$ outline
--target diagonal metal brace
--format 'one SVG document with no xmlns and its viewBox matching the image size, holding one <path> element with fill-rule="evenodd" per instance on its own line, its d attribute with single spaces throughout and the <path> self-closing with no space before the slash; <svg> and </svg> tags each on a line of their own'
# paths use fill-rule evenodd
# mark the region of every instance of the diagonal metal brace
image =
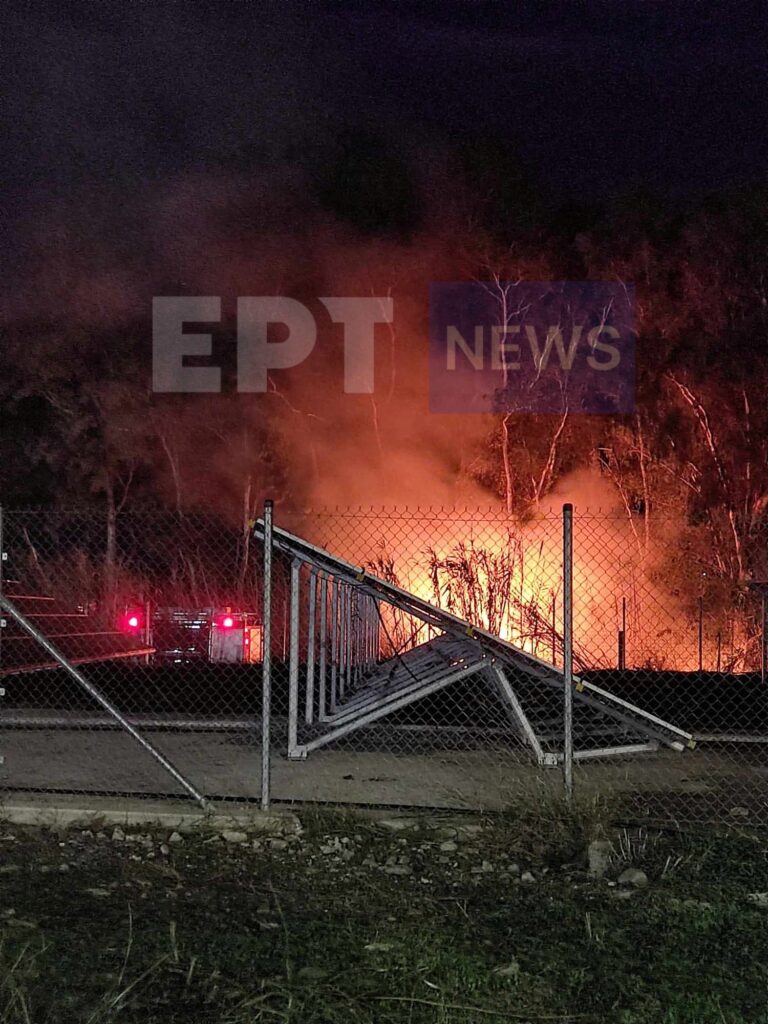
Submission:
<svg viewBox="0 0 768 1024">
<path fill-rule="evenodd" d="M 35 639 L 52 659 L 56 662 L 127 732 L 181 785 L 186 792 L 198 802 L 203 809 L 207 809 L 207 800 L 155 746 L 145 739 L 141 734 L 101 692 L 39 631 L 7 597 L 0 593 L 0 607 L 8 613 L 29 635 Z"/>
</svg>

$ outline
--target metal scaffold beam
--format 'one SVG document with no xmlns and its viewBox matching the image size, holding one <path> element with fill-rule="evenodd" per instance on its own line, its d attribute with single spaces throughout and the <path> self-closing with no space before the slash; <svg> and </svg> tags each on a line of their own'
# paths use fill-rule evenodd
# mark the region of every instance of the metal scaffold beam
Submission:
<svg viewBox="0 0 768 1024">
<path fill-rule="evenodd" d="M 504 707 L 512 733 L 540 765 L 571 764 L 573 760 L 633 754 L 653 750 L 662 744 L 679 751 L 694 745 L 692 734 L 571 673 L 569 658 L 560 669 L 502 638 L 281 528 L 271 527 L 272 547 L 289 561 L 291 584 L 290 619 L 288 757 L 295 760 L 398 712 L 420 700 L 456 684 L 476 678 Z M 401 653 L 390 648 L 382 658 L 382 635 L 387 637 L 383 610 L 396 610 L 430 628 L 430 639 Z M 255 521 L 254 534 L 264 540 L 264 523 Z M 561 726 L 553 731 L 551 722 L 560 720 Z"/>
</svg>

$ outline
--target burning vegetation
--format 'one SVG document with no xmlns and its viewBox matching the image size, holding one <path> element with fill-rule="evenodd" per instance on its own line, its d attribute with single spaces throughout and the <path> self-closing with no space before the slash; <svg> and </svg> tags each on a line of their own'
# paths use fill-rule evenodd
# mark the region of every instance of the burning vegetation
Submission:
<svg viewBox="0 0 768 1024">
<path fill-rule="evenodd" d="M 20 547 L 39 579 L 52 585 L 71 576 L 91 600 L 119 602 L 145 578 L 141 558 L 125 555 L 144 544 L 167 570 L 163 586 L 212 607 L 246 600 L 255 569 L 248 527 L 267 495 L 282 509 L 392 508 L 370 536 L 349 517 L 350 533 L 326 537 L 328 545 L 550 659 L 560 654 L 559 538 L 546 510 L 571 499 L 581 520 L 575 548 L 582 659 L 599 664 L 616 663 L 619 630 L 633 663 L 738 669 L 756 665 L 759 622 L 749 582 L 768 576 L 768 408 L 763 400 L 768 364 L 753 342 L 765 334 L 763 274 L 765 195 L 755 192 L 681 210 L 630 201 L 568 212 L 539 206 L 535 225 L 514 215 L 514 197 L 505 192 L 509 161 L 483 164 L 484 196 L 474 193 L 470 168 L 446 187 L 444 162 L 416 161 L 404 147 L 395 161 L 373 161 L 377 148 L 349 137 L 320 190 L 300 161 L 272 167 L 259 179 L 234 169 L 171 182 L 128 199 L 126 211 L 148 210 L 146 248 L 153 254 L 142 276 L 117 251 L 104 261 L 113 232 L 91 222 L 89 238 L 72 222 L 64 236 L 115 273 L 96 282 L 88 258 L 64 269 L 41 235 L 36 256 L 16 283 L 4 340 L 0 398 L 3 403 L 0 491 L 5 508 L 86 506 L 100 521 L 101 539 L 51 541 L 46 565 L 31 533 Z M 434 280 L 535 281 L 564 278 L 635 282 L 638 300 L 637 412 L 621 416 L 588 416 L 566 406 L 550 414 L 428 415 L 425 296 Z M 213 332 L 213 361 L 223 366 L 224 392 L 216 395 L 159 395 L 150 391 L 150 327 L 144 315 L 153 293 L 221 294 L 225 313 Z M 236 394 L 232 319 L 238 294 L 292 294 L 313 310 L 320 329 L 317 348 L 303 366 L 272 374 L 266 395 Z M 395 322 L 377 326 L 374 395 L 343 394 L 340 331 L 315 298 L 322 295 L 386 295 L 394 300 Z M 168 514 L 184 538 L 195 515 L 210 517 L 193 543 L 172 541 L 168 529 L 142 528 L 129 514 L 148 508 Z M 225 533 L 227 552 L 225 580 L 211 556 Z M 384 175 L 407 204 L 387 208 Z M 492 525 L 465 512 L 474 506 L 491 510 Z M 375 224 L 360 220 L 362 210 L 379 210 Z M 392 625 L 400 643 L 409 630 Z M 322 535 L 322 515 L 310 532 Z"/>
</svg>

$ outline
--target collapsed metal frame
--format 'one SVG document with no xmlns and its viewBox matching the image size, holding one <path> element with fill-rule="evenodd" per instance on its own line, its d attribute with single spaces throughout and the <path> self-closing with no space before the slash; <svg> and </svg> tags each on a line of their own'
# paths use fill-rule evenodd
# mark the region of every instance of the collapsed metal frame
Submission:
<svg viewBox="0 0 768 1024">
<path fill-rule="evenodd" d="M 494 634 L 433 605 L 410 592 L 328 552 L 287 531 L 257 519 L 253 526 L 255 536 L 290 559 L 289 705 L 287 755 L 290 760 L 304 760 L 312 752 L 472 675 L 482 674 L 494 686 L 516 730 L 540 766 L 564 765 L 566 795 L 572 794 L 572 761 L 655 751 L 662 744 L 679 751 L 696 746 L 692 734 L 572 673 L 572 508 L 564 508 L 564 577 L 565 665 L 560 669 Z M 515 689 L 514 678 L 519 673 L 563 695 L 563 752 L 546 751 Z M 432 628 L 438 635 L 405 653 L 384 661 L 380 660 L 381 603 L 389 604 Z M 580 751 L 573 750 L 573 701 L 608 718 L 635 735 L 639 741 Z M 300 710 L 302 568 L 308 572 L 304 726 L 315 726 L 316 735 L 302 744 L 298 739 Z M 271 588 L 271 578 L 265 574 L 265 592 Z"/>
</svg>

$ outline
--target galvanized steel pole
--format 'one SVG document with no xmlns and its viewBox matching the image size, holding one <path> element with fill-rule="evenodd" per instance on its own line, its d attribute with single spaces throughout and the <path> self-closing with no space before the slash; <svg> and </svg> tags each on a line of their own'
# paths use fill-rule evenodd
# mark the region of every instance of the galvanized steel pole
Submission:
<svg viewBox="0 0 768 1024">
<path fill-rule="evenodd" d="M 264 507 L 264 542 L 263 565 L 262 628 L 263 645 L 262 664 L 262 736 L 261 749 L 262 753 L 261 776 L 261 806 L 263 810 L 269 810 L 271 791 L 271 763 L 270 756 L 271 734 L 271 665 L 272 643 L 272 553 L 273 501 L 267 500 Z"/>
<path fill-rule="evenodd" d="M 565 798 L 569 801 L 573 798 L 573 505 L 568 503 L 563 506 L 563 651 L 564 659 L 563 672 L 564 694 L 564 750 L 563 763 Z"/>
<path fill-rule="evenodd" d="M 3 509 L 0 505 L 0 597 L 3 593 L 4 569 L 4 563 L 6 556 L 4 545 L 4 530 Z M 2 625 L 0 621 L 0 669 L 2 666 L 2 636 L 3 632 Z"/>
</svg>

